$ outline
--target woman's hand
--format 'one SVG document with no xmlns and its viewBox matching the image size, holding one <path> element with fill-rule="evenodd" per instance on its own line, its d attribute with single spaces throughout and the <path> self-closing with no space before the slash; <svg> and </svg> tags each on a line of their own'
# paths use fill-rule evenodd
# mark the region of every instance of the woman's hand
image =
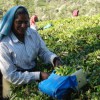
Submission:
<svg viewBox="0 0 100 100">
<path fill-rule="evenodd" d="M 40 80 L 44 80 L 48 78 L 49 77 L 49 73 L 45 72 L 40 72 Z"/>
<path fill-rule="evenodd" d="M 59 57 L 55 57 L 53 61 L 54 67 L 58 67 L 62 65 L 62 61 L 61 60 Z"/>
</svg>

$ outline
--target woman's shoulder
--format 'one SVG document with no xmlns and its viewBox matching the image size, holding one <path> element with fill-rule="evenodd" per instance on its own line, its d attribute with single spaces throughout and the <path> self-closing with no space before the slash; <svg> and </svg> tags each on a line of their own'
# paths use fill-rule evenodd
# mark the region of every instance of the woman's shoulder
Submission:
<svg viewBox="0 0 100 100">
<path fill-rule="evenodd" d="M 28 34 L 32 37 L 33 40 L 40 40 L 40 36 L 41 37 L 37 31 L 30 28 L 27 29 Z"/>
<path fill-rule="evenodd" d="M 0 50 L 6 50 L 7 46 L 5 45 L 9 42 L 5 41 L 5 39 L 4 39 L 0 41 Z"/>
<path fill-rule="evenodd" d="M 0 44 L 7 43 L 8 43 L 10 39 L 9 36 L 5 36 L 0 40 Z"/>
<path fill-rule="evenodd" d="M 37 32 L 37 31 L 30 27 L 28 27 L 27 30 L 27 32 L 32 33 L 30 32 L 35 33 Z"/>
<path fill-rule="evenodd" d="M 30 35 L 34 35 L 38 36 L 38 32 L 35 30 L 29 27 L 27 30 L 27 33 Z"/>
</svg>

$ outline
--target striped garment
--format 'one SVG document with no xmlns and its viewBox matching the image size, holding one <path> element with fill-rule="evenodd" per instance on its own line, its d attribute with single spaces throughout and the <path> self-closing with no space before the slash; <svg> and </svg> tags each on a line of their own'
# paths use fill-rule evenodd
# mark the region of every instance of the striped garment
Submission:
<svg viewBox="0 0 100 100">
<path fill-rule="evenodd" d="M 6 36 L 1 40 L 0 45 L 0 69 L 2 73 L 4 78 L 8 80 L 10 82 L 14 84 L 25 84 L 30 82 L 34 80 L 39 80 L 40 72 L 27 72 L 29 71 L 21 72 L 17 72 L 18 68 L 26 69 L 30 69 L 35 67 L 35 60 L 37 57 L 38 56 L 43 59 L 45 63 L 52 63 L 53 65 L 53 60 L 57 55 L 49 51 L 46 46 L 44 42 L 37 32 L 34 30 L 30 28 L 28 28 L 25 34 L 25 42 L 23 43 L 19 41 L 13 33 L 10 33 L 10 35 Z"/>
</svg>

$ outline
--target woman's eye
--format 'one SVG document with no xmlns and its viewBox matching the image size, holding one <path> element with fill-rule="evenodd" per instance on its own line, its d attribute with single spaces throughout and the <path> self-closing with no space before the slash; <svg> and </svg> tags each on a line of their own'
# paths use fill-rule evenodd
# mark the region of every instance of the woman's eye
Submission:
<svg viewBox="0 0 100 100">
<path fill-rule="evenodd" d="M 28 24 L 30 22 L 28 21 L 17 21 L 16 20 L 17 24 L 21 25 L 22 24 Z"/>
</svg>

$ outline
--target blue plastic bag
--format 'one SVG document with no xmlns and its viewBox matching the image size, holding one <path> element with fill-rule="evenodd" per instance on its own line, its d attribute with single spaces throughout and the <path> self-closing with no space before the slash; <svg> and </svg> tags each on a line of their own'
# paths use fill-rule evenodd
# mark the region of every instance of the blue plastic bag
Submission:
<svg viewBox="0 0 100 100">
<path fill-rule="evenodd" d="M 52 73 L 51 74 L 48 78 L 48 79 L 45 80 L 40 82 L 39 85 L 39 90 L 44 93 L 48 95 L 58 99 L 62 99 L 64 95 L 68 93 L 70 88 L 73 89 L 75 89 L 78 84 L 77 85 L 77 80 L 75 75 L 71 76 L 60 76 L 56 74 L 54 72 Z"/>
<path fill-rule="evenodd" d="M 47 29 L 51 27 L 53 25 L 50 23 L 48 24 L 47 25 L 43 27 L 43 29 Z"/>
</svg>

